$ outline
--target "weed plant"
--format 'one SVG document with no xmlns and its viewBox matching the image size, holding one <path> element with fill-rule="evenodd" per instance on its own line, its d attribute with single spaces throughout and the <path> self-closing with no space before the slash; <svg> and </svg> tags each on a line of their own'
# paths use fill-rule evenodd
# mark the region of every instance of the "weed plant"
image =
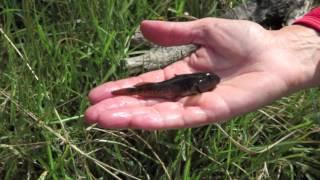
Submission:
<svg viewBox="0 0 320 180">
<path fill-rule="evenodd" d="M 147 132 L 136 130 L 108 130 L 84 124 L 83 113 L 88 105 L 87 95 L 90 89 L 104 82 L 126 77 L 127 73 L 121 67 L 120 61 L 135 49 L 130 46 L 130 38 L 142 19 L 164 19 L 177 20 L 186 12 L 195 17 L 219 16 L 224 10 L 241 2 L 234 0 L 207 1 L 181 0 L 150 1 L 146 0 L 34 0 L 0 0 L 0 120 L 0 179 L 131 179 L 306 179 L 320 179 L 320 134 L 319 93 L 318 89 L 306 90 L 284 98 L 260 110 L 233 119 L 223 125 L 210 125 L 198 128 L 164 131 Z"/>
</svg>

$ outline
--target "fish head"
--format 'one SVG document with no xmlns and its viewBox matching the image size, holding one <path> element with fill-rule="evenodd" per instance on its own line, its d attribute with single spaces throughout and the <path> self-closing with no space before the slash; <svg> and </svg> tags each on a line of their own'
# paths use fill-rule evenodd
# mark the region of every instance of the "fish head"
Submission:
<svg viewBox="0 0 320 180">
<path fill-rule="evenodd" d="M 192 86 L 194 86 L 193 89 L 195 89 L 200 93 L 206 92 L 211 90 L 215 88 L 216 86 L 220 81 L 220 77 L 217 75 L 213 73 L 203 73 L 197 80 L 195 84 Z"/>
</svg>

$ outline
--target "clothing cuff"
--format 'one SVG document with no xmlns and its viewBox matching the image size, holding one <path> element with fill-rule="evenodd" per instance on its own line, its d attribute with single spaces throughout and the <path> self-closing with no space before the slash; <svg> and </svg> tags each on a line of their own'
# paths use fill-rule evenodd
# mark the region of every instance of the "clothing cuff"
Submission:
<svg viewBox="0 0 320 180">
<path fill-rule="evenodd" d="M 295 21 L 293 24 L 301 25 L 309 27 L 314 29 L 319 32 L 320 32 L 320 7 L 319 7 L 312 9 L 312 10 L 301 18 Z"/>
</svg>

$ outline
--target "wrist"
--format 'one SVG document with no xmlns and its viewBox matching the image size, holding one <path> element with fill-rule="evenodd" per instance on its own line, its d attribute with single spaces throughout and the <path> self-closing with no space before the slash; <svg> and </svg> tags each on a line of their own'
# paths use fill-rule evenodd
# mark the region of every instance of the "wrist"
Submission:
<svg viewBox="0 0 320 180">
<path fill-rule="evenodd" d="M 291 80 L 291 89 L 302 89 L 307 88 L 314 87 L 320 84 L 320 37 L 319 32 L 311 28 L 305 26 L 299 25 L 291 25 L 293 26 L 288 26 L 275 33 L 280 43 L 279 44 L 285 51 L 288 55 L 288 68 L 292 68 L 290 64 L 294 63 L 298 68 L 296 69 L 297 71 Z"/>
</svg>

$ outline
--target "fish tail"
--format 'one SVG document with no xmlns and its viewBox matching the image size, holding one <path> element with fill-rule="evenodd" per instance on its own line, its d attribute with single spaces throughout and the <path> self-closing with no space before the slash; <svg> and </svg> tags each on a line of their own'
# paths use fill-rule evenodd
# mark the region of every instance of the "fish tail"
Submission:
<svg viewBox="0 0 320 180">
<path fill-rule="evenodd" d="M 133 95 L 137 94 L 136 88 L 122 88 L 124 89 L 115 90 L 111 92 L 113 96 L 114 95 Z"/>
</svg>

